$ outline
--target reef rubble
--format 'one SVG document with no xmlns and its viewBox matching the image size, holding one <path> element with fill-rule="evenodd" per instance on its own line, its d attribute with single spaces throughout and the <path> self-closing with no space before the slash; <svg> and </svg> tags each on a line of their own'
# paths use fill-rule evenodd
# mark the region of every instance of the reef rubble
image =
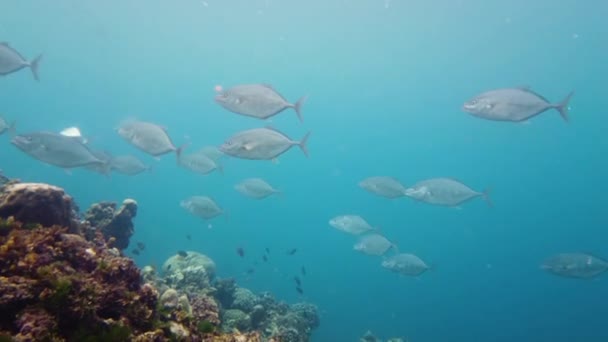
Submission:
<svg viewBox="0 0 608 342">
<path fill-rule="evenodd" d="M 238 286 L 233 279 L 217 279 L 214 261 L 202 254 L 192 251 L 168 258 L 160 272 L 150 266 L 139 269 L 132 260 L 122 253 L 134 231 L 133 219 L 137 213 L 137 202 L 128 199 L 117 209 L 115 203 L 105 202 L 94 204 L 81 219 L 74 201 L 63 189 L 46 184 L 9 181 L 0 186 L 0 309 L 0 341 L 179 341 L 300 342 L 309 341 L 311 331 L 320 324 L 316 306 L 306 303 L 288 304 L 275 299 L 268 293 L 256 294 Z"/>
</svg>

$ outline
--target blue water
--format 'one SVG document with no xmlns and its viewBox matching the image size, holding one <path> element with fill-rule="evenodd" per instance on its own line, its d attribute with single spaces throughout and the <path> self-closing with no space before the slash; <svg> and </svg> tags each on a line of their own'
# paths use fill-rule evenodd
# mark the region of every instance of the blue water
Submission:
<svg viewBox="0 0 608 342">
<path fill-rule="evenodd" d="M 85 208 L 96 201 L 135 198 L 140 205 L 133 241 L 143 241 L 148 247 L 136 260 L 139 265 L 160 264 L 179 249 L 199 251 L 215 259 L 220 277 L 237 277 L 241 285 L 257 291 L 268 291 L 291 303 L 302 299 L 319 305 L 322 325 L 313 333 L 313 341 L 354 341 L 368 329 L 383 338 L 402 335 L 412 341 L 607 341 L 608 278 L 581 281 L 554 277 L 538 268 L 544 258 L 558 252 L 584 251 L 608 258 L 605 206 L 608 141 L 605 137 L 607 100 L 605 83 L 608 72 L 606 40 L 608 5 L 604 0 L 513 1 L 296 0 L 116 1 L 4 1 L 0 6 L 0 40 L 8 41 L 28 58 L 44 52 L 38 84 L 27 69 L 0 79 L 0 113 L 18 122 L 18 131 L 55 130 L 76 125 L 99 147 L 118 153 L 133 153 L 154 166 L 154 171 L 131 178 L 115 174 L 108 178 L 78 169 L 72 173 L 39 163 L 10 145 L 8 136 L 0 136 L 0 167 L 10 176 L 62 186 Z M 191 140 L 193 146 L 218 145 L 237 130 L 265 126 L 264 122 L 230 113 L 213 102 L 213 86 L 257 82 L 270 83 L 291 101 L 308 94 L 301 125 L 290 110 L 272 119 L 272 124 L 297 140 L 310 130 L 310 160 L 295 148 L 280 158 L 280 163 L 227 159 L 224 174 L 198 175 L 178 167 L 172 154 L 153 161 L 122 140 L 113 130 L 124 118 L 134 117 L 166 126 L 177 145 Z M 565 123 L 554 110 L 545 113 L 526 124 L 499 123 L 477 119 L 459 110 L 464 101 L 486 89 L 526 85 L 557 103 L 574 89 L 570 123 Z M 476 189 L 491 188 L 495 207 L 489 208 L 480 199 L 466 204 L 461 210 L 430 206 L 405 199 L 391 201 L 365 192 L 356 185 L 359 180 L 373 175 L 392 175 L 409 185 L 421 179 L 440 176 L 456 177 Z M 414 252 L 435 267 L 417 279 L 404 278 L 379 267 L 381 259 L 358 254 L 351 248 L 356 239 L 328 227 L 330 217 L 356 212 L 377 226 L 404 251 Z M 229 219 L 216 218 L 212 227 L 180 208 L 179 201 L 192 195 L 210 195 L 229 212 Z M 251 176 L 263 177 L 286 194 L 282 197 L 253 202 L 233 190 L 234 183 Z M 303 280 L 304 296 L 299 298 L 291 279 L 303 265 L 309 273 Z M 270 264 L 259 263 L 253 276 L 244 275 L 267 246 L 271 251 Z M 246 250 L 243 260 L 234 251 L 240 245 Z M 290 248 L 299 249 L 293 257 L 284 253 Z"/>
</svg>

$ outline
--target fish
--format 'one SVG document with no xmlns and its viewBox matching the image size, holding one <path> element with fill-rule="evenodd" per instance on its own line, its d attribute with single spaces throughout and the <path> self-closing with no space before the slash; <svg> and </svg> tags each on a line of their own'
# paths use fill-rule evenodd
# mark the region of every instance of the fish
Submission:
<svg viewBox="0 0 608 342">
<path fill-rule="evenodd" d="M 305 268 L 303 265 L 301 268 L 301 274 L 304 276 L 306 276 L 307 273 Z"/>
<path fill-rule="evenodd" d="M 191 241 L 192 238 L 191 235 L 187 234 L 189 235 L 186 235 L 187 240 Z"/>
<path fill-rule="evenodd" d="M 136 255 L 140 255 L 140 251 L 138 249 L 134 249 L 133 248 L 132 253 Z"/>
<path fill-rule="evenodd" d="M 520 88 L 504 88 L 487 91 L 477 95 L 463 104 L 462 110 L 476 117 L 496 121 L 522 122 L 534 117 L 551 109 L 556 109 L 565 121 L 569 121 L 568 114 L 569 103 L 575 92 L 570 92 L 560 103 L 552 103 L 539 94 L 525 87 Z"/>
<path fill-rule="evenodd" d="M 353 247 L 354 250 L 367 255 L 382 256 L 389 250 L 393 248 L 396 250 L 398 250 L 397 246 L 391 242 L 386 238 L 380 234 L 372 233 L 373 234 L 366 235 L 360 238 L 359 240 Z"/>
<path fill-rule="evenodd" d="M 138 249 L 143 251 L 145 248 L 146 247 L 144 243 L 142 242 L 137 242 L 137 247 Z"/>
<path fill-rule="evenodd" d="M 309 131 L 300 141 L 294 141 L 284 134 L 273 128 L 266 127 L 262 128 L 257 128 L 238 132 L 226 140 L 218 149 L 223 153 L 237 158 L 255 160 L 276 160 L 276 158 L 287 151 L 294 146 L 298 146 L 307 158 L 309 155 L 307 144 L 310 133 Z"/>
<path fill-rule="evenodd" d="M 400 253 L 387 258 L 382 261 L 381 266 L 393 272 L 408 276 L 418 276 L 429 270 L 429 266 L 421 259 L 417 256 L 413 254 L 405 253 Z"/>
<path fill-rule="evenodd" d="M 387 176 L 372 176 L 364 179 L 358 183 L 358 186 L 367 191 L 373 194 L 391 199 L 399 198 L 406 196 L 406 187 L 401 183 L 396 178 Z"/>
<path fill-rule="evenodd" d="M 186 169 L 194 172 L 200 174 L 205 175 L 210 173 L 216 170 L 223 174 L 223 170 L 222 166 L 202 152 L 197 152 L 189 154 L 179 154 L 177 161 L 178 165 Z"/>
<path fill-rule="evenodd" d="M 0 135 L 5 134 L 3 133 L 9 132 L 10 135 L 14 137 L 15 133 L 16 122 L 14 121 L 10 123 L 7 122 L 4 118 L 0 116 Z"/>
<path fill-rule="evenodd" d="M 298 249 L 294 248 L 288 251 L 287 252 L 288 255 L 293 255 L 298 251 L 296 250 Z"/>
<path fill-rule="evenodd" d="M 103 162 L 103 164 L 93 164 L 84 166 L 85 169 L 108 176 L 111 171 L 111 166 L 110 161 L 111 163 L 112 156 L 109 152 L 102 150 L 91 150 L 91 153 L 97 158 Z"/>
<path fill-rule="evenodd" d="M 65 129 L 62 130 L 59 134 L 63 135 L 63 136 L 75 138 L 80 140 L 83 144 L 87 144 L 89 140 L 85 138 L 82 134 L 79 128 L 74 126 L 75 127 L 69 127 Z"/>
<path fill-rule="evenodd" d="M 4 76 L 18 71 L 24 68 L 30 68 L 33 76 L 36 81 L 40 81 L 38 70 L 40 62 L 42 58 L 42 54 L 38 55 L 37 57 L 30 61 L 26 60 L 18 51 L 13 48 L 6 42 L 0 42 L 0 75 Z"/>
<path fill-rule="evenodd" d="M 117 156 L 110 159 L 110 165 L 111 169 L 121 174 L 128 175 L 136 175 L 146 171 L 151 171 L 152 167 L 143 163 L 141 160 L 134 156 L 130 155 L 120 155 L 122 156 Z"/>
<path fill-rule="evenodd" d="M 472 199 L 479 197 L 484 199 L 488 206 L 492 207 L 493 205 L 489 195 L 489 190 L 487 189 L 482 192 L 475 191 L 458 180 L 451 178 L 434 178 L 421 181 L 408 188 L 406 192 L 407 196 L 416 200 L 430 204 L 445 206 L 456 207 Z"/>
<path fill-rule="evenodd" d="M 186 251 L 180 250 L 178 252 L 177 250 L 177 255 L 183 258 L 187 257 L 188 255 L 188 253 Z"/>
<path fill-rule="evenodd" d="M 298 276 L 294 276 L 294 278 L 293 278 L 298 287 L 302 286 L 301 285 L 301 281 L 299 277 Z"/>
<path fill-rule="evenodd" d="M 255 273 L 255 269 L 253 268 L 248 268 L 246 272 L 248 275 L 254 274 Z"/>
<path fill-rule="evenodd" d="M 296 289 L 297 292 L 301 295 L 305 294 L 304 293 L 302 288 L 297 286 Z"/>
<path fill-rule="evenodd" d="M 347 233 L 355 235 L 359 235 L 365 233 L 375 230 L 379 230 L 379 228 L 373 227 L 363 218 L 358 215 L 347 214 L 349 215 L 340 215 L 333 218 L 329 220 L 329 224 L 334 228 Z"/>
<path fill-rule="evenodd" d="M 76 139 L 75 139 L 51 132 L 33 132 L 35 133 L 21 134 L 12 138 L 11 143 L 19 149 L 32 157 L 45 163 L 63 168 L 68 169 L 97 164 L 99 165 L 108 166 L 107 162 L 97 158 L 89 148 Z"/>
<path fill-rule="evenodd" d="M 266 84 L 245 84 L 231 87 L 220 92 L 215 97 L 215 102 L 233 113 L 265 120 L 282 112 L 287 109 L 294 109 L 299 121 L 302 122 L 301 108 L 307 97 L 303 95 L 294 105 L 288 101 L 271 86 Z"/>
<path fill-rule="evenodd" d="M 217 205 L 215 201 L 211 198 L 206 196 L 192 196 L 187 199 L 180 202 L 180 206 L 188 211 L 192 214 L 207 220 L 214 218 L 220 215 L 225 214 L 225 211 Z"/>
<path fill-rule="evenodd" d="M 121 137 L 132 145 L 144 152 L 156 157 L 172 152 L 176 152 L 178 159 L 183 147 L 176 147 L 169 136 L 166 129 L 158 125 L 153 123 L 135 120 L 127 120 L 122 122 L 116 130 Z"/>
<path fill-rule="evenodd" d="M 237 253 L 241 258 L 245 256 L 244 255 L 245 253 L 243 248 L 242 247 L 238 247 L 236 251 L 237 251 Z"/>
<path fill-rule="evenodd" d="M 270 254 L 270 250 L 267 246 L 265 249 L 265 252 L 268 254 Z"/>
<path fill-rule="evenodd" d="M 589 253 L 573 252 L 575 253 L 562 253 L 554 255 L 548 258 L 541 264 L 541 268 L 552 274 L 563 277 L 576 278 L 583 279 L 596 277 L 608 270 L 608 262 L 604 259 L 595 256 Z"/>
<path fill-rule="evenodd" d="M 264 262 L 267 262 L 268 261 L 268 257 L 266 255 L 262 255 L 262 258 Z"/>
<path fill-rule="evenodd" d="M 225 156 L 216 146 L 205 146 L 200 149 L 196 152 L 204 155 L 211 159 L 217 163 L 221 158 Z"/>
<path fill-rule="evenodd" d="M 248 178 L 237 184 L 234 187 L 238 192 L 248 197 L 256 199 L 262 199 L 274 194 L 281 194 L 281 191 L 275 189 L 269 184 L 264 180 L 260 178 Z"/>
</svg>

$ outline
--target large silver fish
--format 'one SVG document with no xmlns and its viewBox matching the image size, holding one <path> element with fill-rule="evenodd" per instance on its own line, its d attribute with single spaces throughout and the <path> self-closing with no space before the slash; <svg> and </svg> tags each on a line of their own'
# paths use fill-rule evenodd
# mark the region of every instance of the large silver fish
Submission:
<svg viewBox="0 0 608 342">
<path fill-rule="evenodd" d="M 594 256 L 590 254 L 582 253 L 562 253 L 550 257 L 543 262 L 541 268 L 555 275 L 573 278 L 591 278 L 601 274 L 608 270 L 608 261 Z"/>
<path fill-rule="evenodd" d="M 216 170 L 223 174 L 223 169 L 221 165 L 213 159 L 209 157 L 205 152 L 201 150 L 190 154 L 179 154 L 177 159 L 178 165 L 184 168 L 199 174 L 205 175 L 210 173 Z"/>
<path fill-rule="evenodd" d="M 361 237 L 359 240 L 353 247 L 354 250 L 367 255 L 381 256 L 385 254 L 389 249 L 393 248 L 396 250 L 398 250 L 396 245 L 391 242 L 386 238 L 379 234 L 374 233 Z"/>
<path fill-rule="evenodd" d="M 91 165 L 107 165 L 106 161 L 101 160 L 93 154 L 89 148 L 76 139 L 51 132 L 35 132 L 35 133 L 16 135 L 10 142 L 22 151 L 36 159 L 46 163 L 67 169 Z"/>
<path fill-rule="evenodd" d="M 559 103 L 552 103 L 542 96 L 526 88 L 506 88 L 502 89 L 491 90 L 480 94 L 463 104 L 462 110 L 474 116 L 490 120 L 499 121 L 507 121 L 518 122 L 527 120 L 548 110 L 552 109 L 556 109 L 565 121 L 568 121 L 568 110 L 569 102 L 573 94 L 573 91 L 563 100 Z"/>
<path fill-rule="evenodd" d="M 225 211 L 217 205 L 215 201 L 209 197 L 205 196 L 192 196 L 180 202 L 180 206 L 188 211 L 192 214 L 207 220 L 214 218 L 220 215 L 225 214 Z"/>
<path fill-rule="evenodd" d="M 244 159 L 261 160 L 270 160 L 274 159 L 294 146 L 298 146 L 308 158 L 307 142 L 310 135 L 310 131 L 299 141 L 294 141 L 284 134 L 273 128 L 266 127 L 264 128 L 259 128 L 242 131 L 237 133 L 224 142 L 219 148 L 221 152 L 231 156 Z"/>
<path fill-rule="evenodd" d="M 240 193 L 248 197 L 258 199 L 262 199 L 275 194 L 279 194 L 282 192 L 275 189 L 269 184 L 261 178 L 248 178 L 235 185 L 235 189 Z"/>
<path fill-rule="evenodd" d="M 340 215 L 333 218 L 329 220 L 329 225 L 338 230 L 351 234 L 355 235 L 359 235 L 365 233 L 378 229 L 379 228 L 372 227 L 365 219 L 358 215 L 347 214 L 349 215 Z"/>
<path fill-rule="evenodd" d="M 121 174 L 128 175 L 136 175 L 146 171 L 151 171 L 152 167 L 143 163 L 141 160 L 134 156 L 130 155 L 123 155 L 119 156 L 113 157 L 110 160 L 111 169 Z"/>
<path fill-rule="evenodd" d="M 393 272 L 408 276 L 416 276 L 420 275 L 429 269 L 429 266 L 421 259 L 417 256 L 413 254 L 405 253 L 401 253 L 389 257 L 383 260 L 381 266 Z"/>
<path fill-rule="evenodd" d="M 153 156 L 158 156 L 172 152 L 176 152 L 178 156 L 181 152 L 181 147 L 179 148 L 174 145 L 165 128 L 153 123 L 134 120 L 129 120 L 121 123 L 117 129 L 118 134 L 124 139 L 137 148 Z"/>
<path fill-rule="evenodd" d="M 10 46 L 5 42 L 0 42 L 0 75 L 7 75 L 29 67 L 32 73 L 35 80 L 39 82 L 38 68 L 42 55 L 40 55 L 31 61 L 26 60 L 20 53 Z"/>
<path fill-rule="evenodd" d="M 302 122 L 301 109 L 303 103 L 307 97 L 302 97 L 294 104 L 289 102 L 270 85 L 260 84 L 247 84 L 245 85 L 238 85 L 223 91 L 215 96 L 215 101 L 226 109 L 234 113 L 261 119 L 266 119 L 278 114 L 288 108 L 294 108 L 300 122 Z"/>
<path fill-rule="evenodd" d="M 374 177 L 369 177 L 359 182 L 358 186 L 367 191 L 374 194 L 384 197 L 392 199 L 406 196 L 406 190 L 405 186 L 400 183 L 396 178 L 387 176 L 372 176 Z"/>
<path fill-rule="evenodd" d="M 406 195 L 416 200 L 431 204 L 455 207 L 476 197 L 482 197 L 488 205 L 492 206 L 488 190 L 481 192 L 477 192 L 461 182 L 451 178 L 435 178 L 421 181 L 415 184 L 406 190 Z"/>
</svg>

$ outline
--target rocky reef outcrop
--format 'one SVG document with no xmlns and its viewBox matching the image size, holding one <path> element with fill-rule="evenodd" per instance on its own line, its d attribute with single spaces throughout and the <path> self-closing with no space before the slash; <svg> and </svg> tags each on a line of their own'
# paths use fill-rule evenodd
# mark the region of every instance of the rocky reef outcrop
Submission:
<svg viewBox="0 0 608 342">
<path fill-rule="evenodd" d="M 86 212 L 83 219 L 78 219 L 78 210 L 72 199 L 62 189 L 44 184 L 11 182 L 0 186 L 0 309 L 0 341 L 222 341 L 269 341 L 275 342 L 308 341 L 311 331 L 320 324 L 316 306 L 304 303 L 290 305 L 276 300 L 269 293 L 257 294 L 238 286 L 233 279 L 216 279 L 216 264 L 208 257 L 195 251 L 181 252 L 167 260 L 159 272 L 150 266 L 140 269 L 120 251 L 127 246 L 134 229 L 132 219 L 137 214 L 137 203 L 129 199 L 117 210 L 115 204 L 107 202 L 96 204 Z"/>
</svg>

